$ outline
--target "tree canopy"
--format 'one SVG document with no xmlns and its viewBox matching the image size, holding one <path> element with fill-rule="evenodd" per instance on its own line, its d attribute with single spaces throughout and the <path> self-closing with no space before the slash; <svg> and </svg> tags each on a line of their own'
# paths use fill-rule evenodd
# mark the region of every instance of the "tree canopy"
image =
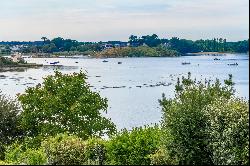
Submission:
<svg viewBox="0 0 250 166">
<path fill-rule="evenodd" d="M 102 97 L 97 93 L 90 90 L 88 85 L 86 82 L 86 75 L 82 72 L 71 75 L 61 73 L 56 70 L 55 75 L 46 77 L 43 83 L 31 88 L 28 88 L 25 93 L 19 96 L 19 100 L 21 103 L 23 110 L 21 123 L 27 136 L 35 137 L 39 135 L 45 136 L 54 135 L 66 132 L 74 134 L 85 139 L 91 136 L 101 136 L 115 132 L 115 126 L 109 119 L 102 116 L 101 111 L 106 112 L 107 110 L 107 99 Z"/>
</svg>

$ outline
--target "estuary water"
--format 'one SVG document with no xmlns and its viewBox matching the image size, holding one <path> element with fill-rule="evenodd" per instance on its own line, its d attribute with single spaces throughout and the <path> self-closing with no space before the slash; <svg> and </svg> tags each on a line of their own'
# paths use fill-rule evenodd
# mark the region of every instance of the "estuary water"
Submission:
<svg viewBox="0 0 250 166">
<path fill-rule="evenodd" d="M 31 87 L 43 81 L 43 77 L 53 74 L 55 69 L 65 73 L 79 72 L 80 70 L 85 71 L 88 77 L 88 82 L 91 86 L 92 90 L 100 93 L 102 97 L 107 97 L 109 106 L 106 116 L 110 118 L 116 124 L 118 129 L 126 128 L 128 129 L 149 124 L 158 123 L 161 119 L 161 109 L 158 102 L 164 92 L 167 97 L 174 97 L 174 86 L 178 77 L 187 76 L 188 71 L 192 73 L 192 77 L 201 80 L 210 79 L 214 81 L 216 77 L 222 81 L 228 78 L 228 74 L 232 74 L 237 96 L 249 99 L 249 55 L 239 54 L 228 54 L 221 56 L 186 56 L 170 58 L 116 58 L 106 59 L 108 62 L 103 62 L 104 59 L 70 58 L 26 58 L 26 62 L 44 64 L 45 66 L 37 68 L 32 68 L 15 71 L 0 72 L 0 91 L 5 94 L 9 95 L 10 97 L 15 98 L 17 93 L 23 93 L 27 87 Z M 52 62 L 56 62 L 59 61 L 58 65 L 63 66 L 55 66 L 49 64 Z M 239 65 L 228 65 L 237 63 Z M 182 65 L 186 62 L 189 64 Z M 217 58 L 220 60 L 213 60 Z"/>
</svg>

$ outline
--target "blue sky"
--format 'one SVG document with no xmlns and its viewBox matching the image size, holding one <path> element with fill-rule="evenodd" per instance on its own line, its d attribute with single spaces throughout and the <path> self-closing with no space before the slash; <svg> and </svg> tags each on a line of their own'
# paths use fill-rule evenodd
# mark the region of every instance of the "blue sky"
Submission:
<svg viewBox="0 0 250 166">
<path fill-rule="evenodd" d="M 249 35 L 249 0 L 125 0 L 32 0 L 0 0 L 0 40 L 40 40 L 41 36 L 45 36 L 49 38 L 53 38 L 59 36 L 66 38 L 70 38 L 83 41 L 127 40 L 130 34 L 140 35 L 151 34 L 155 33 L 161 37 L 168 38 L 175 36 L 194 40 L 202 38 L 224 37 L 231 41 L 247 39 Z"/>
</svg>

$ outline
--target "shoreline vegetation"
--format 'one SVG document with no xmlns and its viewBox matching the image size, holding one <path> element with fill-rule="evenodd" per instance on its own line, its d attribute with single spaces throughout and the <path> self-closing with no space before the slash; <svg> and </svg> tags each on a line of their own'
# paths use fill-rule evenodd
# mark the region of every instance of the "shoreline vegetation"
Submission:
<svg viewBox="0 0 250 166">
<path fill-rule="evenodd" d="M 107 49 L 100 52 L 95 53 L 94 56 L 94 57 L 101 58 L 109 58 L 126 57 L 173 57 L 180 56 L 181 54 L 174 50 L 168 49 L 167 48 L 163 46 L 153 47 L 144 46 L 141 46 L 137 47 L 131 47 L 115 48 Z"/>
<path fill-rule="evenodd" d="M 68 56 L 74 56 L 81 55 L 92 58 L 106 58 L 113 57 L 111 58 L 122 57 L 170 57 L 186 55 L 193 55 L 216 54 L 220 55 L 224 53 L 249 53 L 249 39 L 241 41 L 234 42 L 230 42 L 225 39 L 221 38 L 206 39 L 206 40 L 201 39 L 195 41 L 173 37 L 170 39 L 160 38 L 155 34 L 151 35 L 139 36 L 131 35 L 127 42 L 120 41 L 94 42 L 82 42 L 70 39 L 66 39 L 59 37 L 50 40 L 46 37 L 40 38 L 44 41 L 24 42 L 15 41 L 9 42 L 0 42 L 0 55 L 10 55 L 14 52 L 18 52 L 24 55 L 28 55 L 34 57 L 43 57 L 47 58 L 51 57 Z"/>
<path fill-rule="evenodd" d="M 228 52 L 203 52 L 191 53 L 187 53 L 183 55 L 178 54 L 178 52 L 173 52 L 173 54 L 167 54 L 163 55 L 157 54 L 150 56 L 143 56 L 145 55 L 139 56 L 128 56 L 123 54 L 123 51 L 119 52 L 122 49 L 117 49 L 111 50 L 107 50 L 104 52 L 96 53 L 95 55 L 97 56 L 86 55 L 79 52 L 63 52 L 55 54 L 51 53 L 52 54 L 41 54 L 37 53 L 29 54 L 23 54 L 23 56 L 33 58 L 66 58 L 71 57 L 75 58 L 79 57 L 90 58 L 123 58 L 142 57 L 144 58 L 149 57 L 167 57 L 186 56 L 192 56 L 203 55 L 214 56 L 218 56 L 230 54 L 245 54 L 249 55 L 249 53 L 248 52 L 244 53 Z M 117 53 L 117 55 L 115 54 L 113 53 Z"/>
<path fill-rule="evenodd" d="M 15 71 L 23 71 L 28 68 L 38 68 L 44 66 L 43 64 L 29 63 L 25 64 L 21 64 L 5 65 L 0 65 L 0 72 Z"/>
<path fill-rule="evenodd" d="M 25 62 L 23 58 L 21 58 L 16 61 L 14 61 L 14 57 L 12 60 L 12 58 L 8 58 L 2 57 L 0 55 L 0 72 L 3 72 L 15 70 L 15 71 L 18 70 L 22 70 L 22 68 L 31 68 L 42 67 L 43 65 L 44 64 L 29 63 Z"/>
</svg>

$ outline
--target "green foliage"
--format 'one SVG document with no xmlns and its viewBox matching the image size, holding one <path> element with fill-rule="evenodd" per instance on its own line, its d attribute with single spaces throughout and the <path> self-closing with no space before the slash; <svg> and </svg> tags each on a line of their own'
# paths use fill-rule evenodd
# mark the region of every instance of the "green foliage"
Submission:
<svg viewBox="0 0 250 166">
<path fill-rule="evenodd" d="M 22 132 L 19 125 L 20 116 L 19 115 L 21 111 L 16 101 L 12 100 L 1 94 L 1 91 L 0 94 L 0 139 L 0 159 L 2 159 L 4 158 L 5 146 L 10 144 L 20 137 L 21 137 L 22 133 Z"/>
<path fill-rule="evenodd" d="M 68 52 L 66 53 L 73 52 L 84 53 L 96 51 L 100 51 L 101 49 L 101 44 L 97 43 L 88 42 L 88 43 L 79 42 L 75 40 L 60 38 L 62 37 L 58 37 L 51 40 L 49 40 L 45 37 L 40 38 L 43 40 L 43 44 L 41 46 L 41 43 L 37 44 L 28 45 L 28 47 L 23 47 L 21 50 L 22 53 L 55 53 Z"/>
<path fill-rule="evenodd" d="M 58 50 L 55 44 L 53 43 L 49 44 L 47 44 L 43 46 L 41 50 L 43 51 L 41 52 L 48 53 L 52 53 L 57 51 Z"/>
<path fill-rule="evenodd" d="M 27 138 L 23 141 L 17 142 L 8 147 L 5 156 L 5 161 L 3 162 L 17 164 L 40 165 L 42 164 L 57 165 L 98 165 L 103 165 L 105 158 L 105 145 L 102 139 L 95 138 L 91 138 L 87 140 L 84 140 L 74 135 L 63 134 L 59 134 L 54 137 L 48 137 L 39 144 L 36 143 L 36 139 Z"/>
<path fill-rule="evenodd" d="M 0 66 L 9 65 L 16 65 L 17 63 L 12 61 L 10 58 L 1 57 L 0 55 Z"/>
<path fill-rule="evenodd" d="M 102 140 L 104 139 L 95 138 L 91 138 L 87 140 L 86 155 L 90 164 L 97 164 L 101 165 L 105 164 L 106 160 L 106 141 Z"/>
<path fill-rule="evenodd" d="M 85 144 L 81 139 L 75 136 L 71 136 L 63 135 L 60 134 L 53 138 L 54 137 L 49 138 L 41 144 L 44 149 L 48 157 L 48 164 L 53 165 L 79 165 L 84 164 L 87 160 L 87 159 L 84 153 L 86 145 Z"/>
<path fill-rule="evenodd" d="M 19 164 L 36 165 L 42 165 L 47 163 L 47 158 L 45 153 L 43 149 L 39 148 L 40 149 L 34 149 L 28 148 L 23 144 L 14 143 L 8 148 L 6 153 L 5 156 L 5 161 L 9 162 L 7 163 Z"/>
<path fill-rule="evenodd" d="M 204 51 L 202 52 L 230 52 L 245 53 L 249 52 L 249 40 L 245 40 L 236 42 L 227 42 L 227 40 L 222 38 L 216 38 L 203 40 L 203 39 L 198 40 L 194 41 L 185 39 L 180 39 L 176 37 L 172 37 L 171 39 L 167 39 L 163 38 L 161 39 L 155 34 L 151 35 L 146 35 L 139 37 L 134 35 L 130 35 L 128 43 L 130 44 L 130 47 L 147 46 L 151 48 L 154 48 L 162 45 L 166 46 L 168 50 L 174 50 L 180 54 L 192 53 Z M 39 41 L 35 42 L 20 42 L 16 41 L 10 42 L 0 42 L 4 45 L 0 46 L 0 54 L 10 54 L 11 52 L 10 45 L 25 45 L 28 47 L 22 47 L 20 52 L 25 53 L 58 53 L 67 52 L 74 55 L 78 54 L 91 55 L 97 52 L 102 51 L 102 44 L 113 44 L 111 45 L 120 44 L 124 42 L 118 41 L 98 42 L 99 43 L 93 42 L 79 42 L 75 40 L 69 39 L 65 39 L 61 37 L 53 38 L 55 39 L 50 40 L 45 37 L 42 37 L 43 42 Z M 166 57 L 170 53 L 162 55 Z M 124 46 L 127 44 L 126 42 L 123 46 Z M 154 54 L 153 56 L 159 56 Z"/>
<path fill-rule="evenodd" d="M 107 111 L 107 99 L 101 98 L 99 94 L 91 91 L 86 81 L 86 75 L 82 72 L 71 75 L 61 73 L 56 71 L 54 76 L 49 76 L 45 78 L 43 84 L 26 90 L 26 93 L 19 96 L 19 100 L 23 108 L 21 124 L 26 133 L 27 136 L 35 137 L 39 135 L 44 136 L 53 136 L 59 133 L 70 132 L 68 133 L 74 134 L 82 138 L 86 139 L 91 136 L 101 136 L 115 132 L 115 125 L 108 119 L 102 116 L 100 111 Z"/>
<path fill-rule="evenodd" d="M 160 43 L 161 45 L 161 41 L 156 34 L 152 34 L 154 35 L 149 35 L 143 36 L 139 38 L 137 36 L 131 35 L 129 38 L 129 42 L 131 46 L 140 45 L 146 44 L 147 46 L 151 47 L 155 47 L 159 45 Z"/>
<path fill-rule="evenodd" d="M 209 144 L 212 149 L 213 155 L 213 163 L 216 165 L 249 165 L 249 103 L 241 99 L 233 98 L 229 100 L 223 98 L 220 99 L 216 100 L 205 108 L 206 113 L 209 119 L 209 126 L 208 130 L 211 136 L 211 140 Z"/>
<path fill-rule="evenodd" d="M 5 161 L 1 161 L 0 159 L 0 165 L 12 165 L 12 163 L 8 163 Z"/>
<path fill-rule="evenodd" d="M 171 48 L 183 54 L 188 53 L 194 52 L 198 52 L 201 51 L 197 46 L 192 40 L 180 39 L 176 37 L 174 37 L 170 39 L 169 42 L 170 48 Z"/>
<path fill-rule="evenodd" d="M 156 127 L 135 128 L 131 131 L 124 130 L 114 136 L 108 141 L 106 145 L 107 155 L 107 161 L 109 164 L 118 165 L 149 165 L 150 163 L 150 154 L 151 154 L 155 153 L 159 145 L 160 139 L 160 134 L 161 132 L 159 128 L 155 126 Z"/>
<path fill-rule="evenodd" d="M 165 57 L 172 56 L 176 56 L 180 55 L 176 51 L 167 49 L 167 48 L 162 46 L 154 47 L 142 46 L 138 46 L 140 47 L 130 47 L 114 48 L 105 50 L 101 52 L 96 53 L 96 55 L 94 56 L 101 57 L 106 57 L 110 58 L 115 57 Z"/>
<path fill-rule="evenodd" d="M 11 49 L 10 49 L 9 45 L 0 45 L 0 56 L 2 54 L 3 55 L 7 55 L 11 53 Z"/>
<path fill-rule="evenodd" d="M 87 141 L 84 141 L 80 138 L 76 136 L 70 136 L 66 134 L 60 134 L 55 137 L 51 137 L 46 140 L 42 142 L 42 146 L 46 153 L 48 157 L 48 164 L 53 165 L 90 165 L 94 164 L 95 165 L 100 164 L 103 162 L 102 153 L 101 155 L 99 150 L 103 148 L 103 144 L 101 140 L 95 139 L 91 139 Z"/>
<path fill-rule="evenodd" d="M 178 165 L 178 161 L 174 158 L 170 158 L 172 157 L 167 153 L 169 152 L 165 150 L 167 149 L 165 149 L 161 147 L 160 146 L 159 150 L 156 151 L 156 153 L 150 155 L 151 165 Z"/>
<path fill-rule="evenodd" d="M 217 79 L 214 84 L 209 81 L 204 84 L 191 79 L 191 75 L 190 72 L 188 78 L 182 78 L 182 82 L 178 81 L 176 87 L 176 95 L 174 99 L 166 99 L 164 95 L 160 103 L 163 109 L 163 116 L 162 127 L 164 140 L 163 141 L 163 146 L 168 155 L 171 159 L 179 164 L 236 164 L 247 163 L 246 156 L 246 150 L 249 150 L 247 145 L 250 143 L 244 138 L 249 133 L 248 129 L 248 108 L 244 102 L 243 103 L 233 98 L 234 92 L 232 79 L 232 75 L 225 81 L 225 85 L 223 87 Z M 243 135 L 237 137 L 239 133 Z M 229 156 L 227 152 L 232 152 Z"/>
<path fill-rule="evenodd" d="M 180 39 L 176 37 L 172 37 L 171 39 L 159 39 L 157 35 L 153 34 L 154 35 L 149 35 L 138 37 L 134 35 L 130 35 L 129 40 L 130 46 L 135 47 L 145 44 L 150 47 L 154 47 L 158 46 L 162 44 L 167 44 L 169 48 L 169 49 L 178 51 L 180 54 L 199 52 L 203 51 L 206 52 L 235 52 L 244 53 L 249 52 L 249 40 L 240 41 L 236 42 L 227 42 L 226 39 L 220 38 L 216 38 L 204 40 L 203 39 L 194 41 L 185 39 Z"/>
</svg>

